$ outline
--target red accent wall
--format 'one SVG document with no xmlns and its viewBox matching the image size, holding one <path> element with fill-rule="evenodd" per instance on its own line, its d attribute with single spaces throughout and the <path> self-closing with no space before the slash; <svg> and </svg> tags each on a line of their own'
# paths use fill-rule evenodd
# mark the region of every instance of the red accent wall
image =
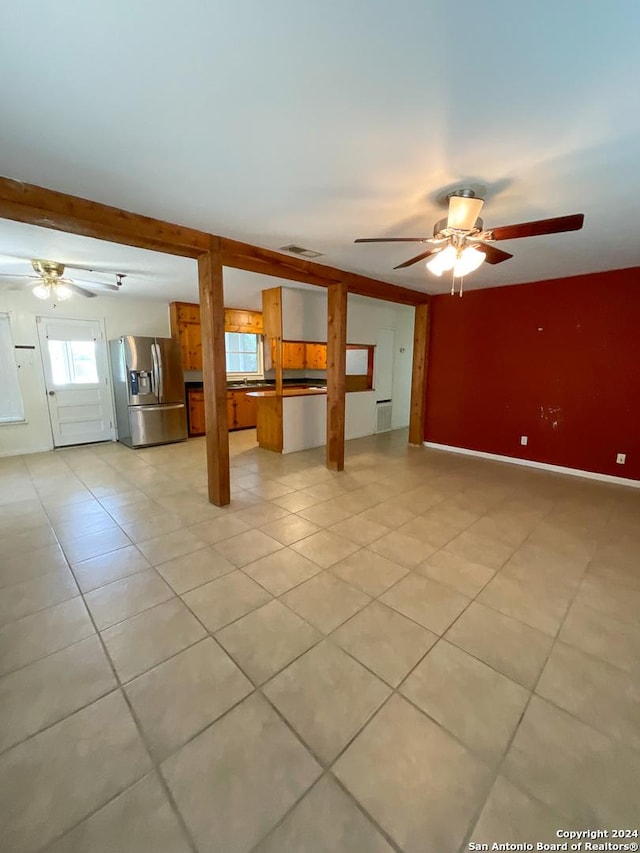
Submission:
<svg viewBox="0 0 640 853">
<path fill-rule="evenodd" d="M 432 307 L 425 437 L 428 441 L 640 480 L 640 267 L 630 269 L 467 292 L 462 297 L 446 295 L 433 297 Z M 626 465 L 615 464 L 618 452 L 627 453 Z M 520 446 L 520 435 L 528 435 L 528 446 Z"/>
</svg>

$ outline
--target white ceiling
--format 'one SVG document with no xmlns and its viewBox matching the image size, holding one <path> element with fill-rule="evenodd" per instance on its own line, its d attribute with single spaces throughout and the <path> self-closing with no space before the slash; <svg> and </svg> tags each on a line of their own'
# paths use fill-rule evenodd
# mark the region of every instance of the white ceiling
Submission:
<svg viewBox="0 0 640 853">
<path fill-rule="evenodd" d="M 0 219 L 0 274 L 0 289 L 18 289 L 38 283 L 22 276 L 35 276 L 29 259 L 38 258 L 58 261 L 87 270 L 65 269 L 65 275 L 91 290 L 91 282 L 115 284 L 115 273 L 125 273 L 121 291 L 117 293 L 94 289 L 99 298 L 125 298 L 148 299 L 167 302 L 175 300 L 193 302 L 198 302 L 198 285 L 197 262 L 191 259 L 145 250 L 26 224 Z M 261 310 L 261 290 L 281 284 L 305 289 L 310 286 L 276 280 L 267 276 L 234 269 L 224 268 L 225 305 L 230 306 Z"/>
<path fill-rule="evenodd" d="M 582 232 L 499 243 L 516 257 L 496 268 L 486 264 L 465 282 L 467 289 L 640 265 L 636 216 L 640 194 L 640 113 L 634 93 L 640 73 L 640 4 L 635 0 L 614 0 L 610 3 L 546 0 L 526 5 L 500 0 L 451 4 L 422 0 L 329 0 L 315 5 L 285 0 L 239 0 L 224 4 L 198 0 L 81 4 L 73 0 L 9 3 L 0 32 L 0 77 L 4 82 L 0 144 L 0 174 L 272 248 L 295 242 L 324 253 L 323 262 L 417 289 L 443 293 L 449 286 L 425 272 L 423 264 L 395 273 L 391 267 L 421 250 L 419 246 L 352 245 L 358 236 L 427 236 L 444 210 L 437 202 L 446 188 L 469 184 L 486 188 L 485 226 L 584 212 L 586 219 Z M 189 261 L 118 247 L 95 247 L 58 239 L 35 254 L 70 262 L 80 254 L 94 265 L 126 271 L 131 295 L 136 284 L 173 283 L 180 298 L 187 277 L 195 288 L 195 269 Z M 0 253 L 20 254 L 8 231 L 0 222 Z"/>
</svg>

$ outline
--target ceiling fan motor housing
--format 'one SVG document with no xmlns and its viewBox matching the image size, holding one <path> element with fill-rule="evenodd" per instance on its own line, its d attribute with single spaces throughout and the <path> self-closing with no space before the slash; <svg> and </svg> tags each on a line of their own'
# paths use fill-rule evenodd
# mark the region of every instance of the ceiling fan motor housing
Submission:
<svg viewBox="0 0 640 853">
<path fill-rule="evenodd" d="M 60 263 L 52 261 L 39 259 L 34 259 L 31 263 L 35 272 L 44 277 L 49 278 L 57 278 L 62 276 L 64 272 L 64 265 Z"/>
<path fill-rule="evenodd" d="M 435 239 L 444 239 L 450 236 L 454 233 L 454 229 L 448 228 L 448 219 L 446 216 L 435 223 L 433 231 L 433 235 Z M 472 229 L 467 233 L 471 236 L 473 236 L 482 232 L 484 228 L 483 219 L 478 216 Z"/>
</svg>

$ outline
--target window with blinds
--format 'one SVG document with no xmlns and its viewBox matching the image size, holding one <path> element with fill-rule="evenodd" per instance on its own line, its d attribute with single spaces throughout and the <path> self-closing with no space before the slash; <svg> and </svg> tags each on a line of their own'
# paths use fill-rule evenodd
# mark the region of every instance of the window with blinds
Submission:
<svg viewBox="0 0 640 853">
<path fill-rule="evenodd" d="M 14 347 L 12 339 L 9 315 L 0 313 L 0 424 L 12 423 L 24 421 L 24 407 L 19 382 Z"/>
</svg>

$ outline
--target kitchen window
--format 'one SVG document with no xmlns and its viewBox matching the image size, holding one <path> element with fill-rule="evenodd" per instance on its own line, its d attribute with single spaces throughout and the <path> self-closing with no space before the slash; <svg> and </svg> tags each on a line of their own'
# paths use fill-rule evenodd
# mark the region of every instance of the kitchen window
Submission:
<svg viewBox="0 0 640 853">
<path fill-rule="evenodd" d="M 263 376 L 261 336 L 257 334 L 234 332 L 225 332 L 226 360 L 226 370 L 228 375 L 247 377 Z"/>
<path fill-rule="evenodd" d="M 4 424 L 24 422 L 24 408 L 18 375 L 18 370 L 15 358 L 14 347 L 11 334 L 9 314 L 0 314 L 0 387 L 3 391 L 0 395 L 0 424 Z"/>
</svg>

